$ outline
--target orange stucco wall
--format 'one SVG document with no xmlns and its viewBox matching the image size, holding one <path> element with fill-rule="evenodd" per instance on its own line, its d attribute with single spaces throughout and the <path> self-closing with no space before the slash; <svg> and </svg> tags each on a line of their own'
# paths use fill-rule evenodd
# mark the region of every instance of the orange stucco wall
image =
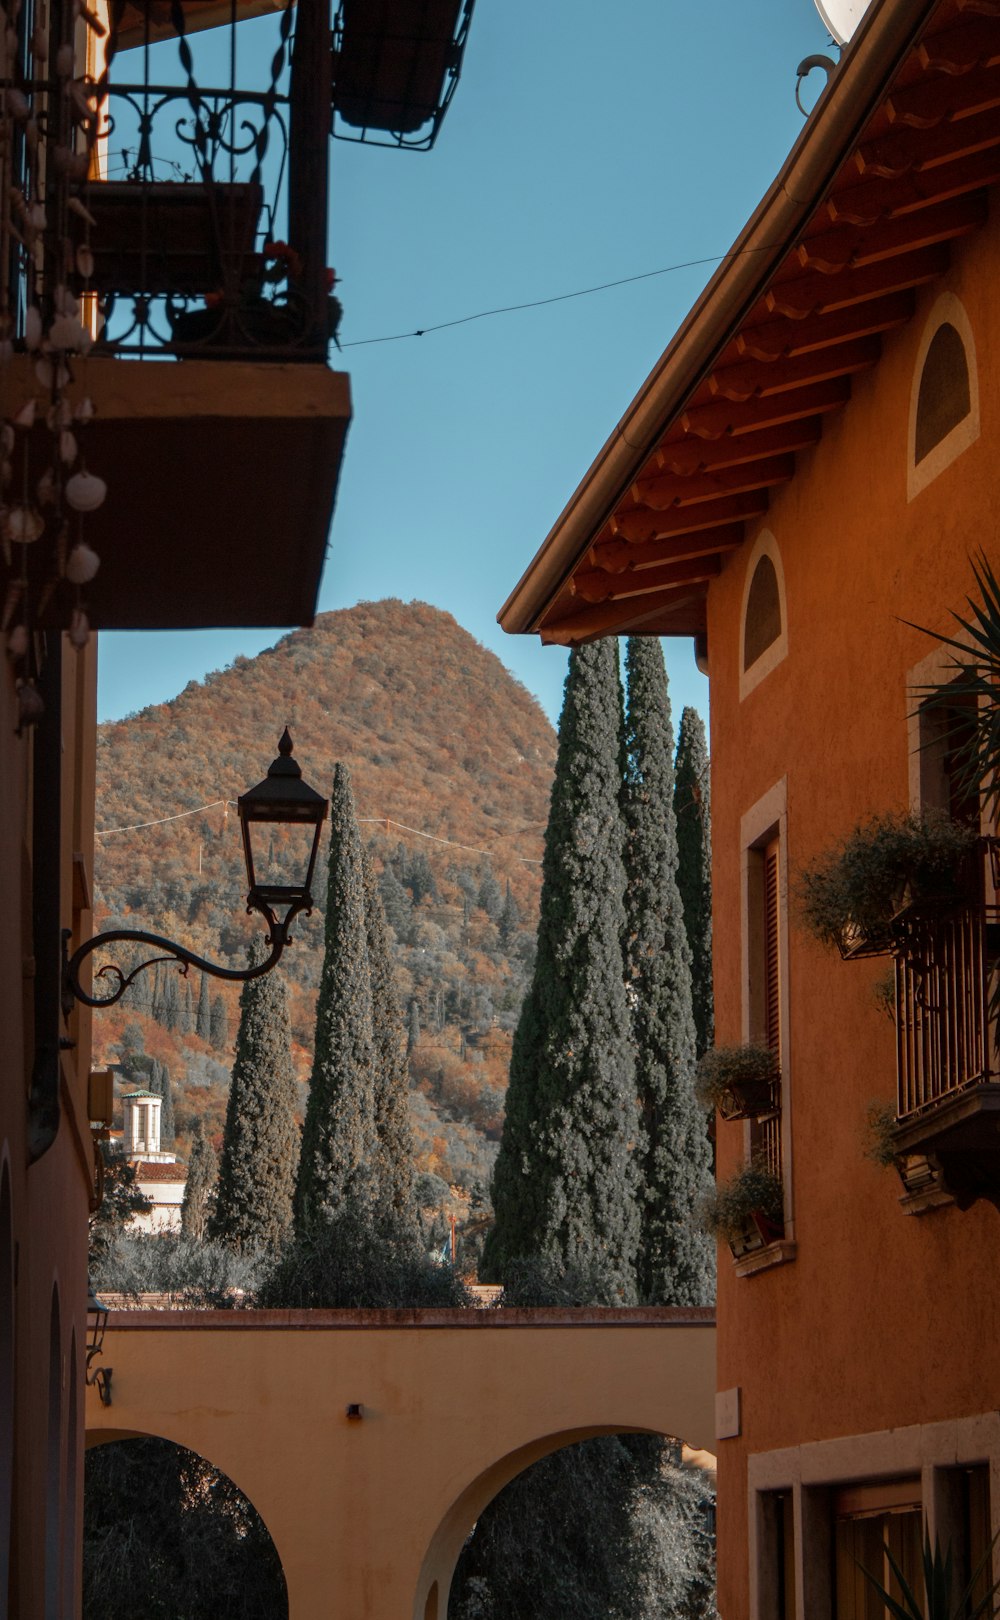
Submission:
<svg viewBox="0 0 1000 1620">
<path fill-rule="evenodd" d="M 151 1432 L 192 1448 L 225 1471 L 254 1503 L 275 1541 L 289 1589 L 289 1620 L 444 1620 L 454 1562 L 483 1507 L 517 1472 L 557 1446 L 600 1433 L 634 1429 L 666 1433 L 705 1448 L 713 1433 L 715 1336 L 712 1311 L 654 1310 L 613 1311 L 123 1312 L 111 1317 L 102 1360 L 113 1368 L 113 1406 L 106 1408 L 88 1391 L 88 1442 Z M 363 1404 L 361 1420 L 346 1417 L 348 1403 Z"/>
<path fill-rule="evenodd" d="M 975 237 L 955 248 L 951 272 L 920 294 L 912 323 L 886 339 L 881 364 L 856 383 L 847 409 L 827 422 L 818 448 L 800 455 L 795 479 L 774 498 L 766 523 L 781 551 L 787 599 L 788 656 L 740 702 L 739 619 L 747 562 L 761 524 L 729 560 L 709 596 L 717 1040 L 742 1039 L 740 817 L 785 777 L 789 877 L 873 811 L 908 807 L 907 671 L 934 646 L 905 620 L 944 631 L 972 585 L 968 557 L 981 545 L 997 564 L 996 525 L 1000 491 L 1000 308 L 996 299 L 1000 225 L 995 216 Z M 720 1612 L 726 1620 L 747 1615 L 747 1455 L 815 1440 L 982 1412 L 1000 1403 L 1000 1293 L 994 1279 L 998 1213 L 982 1202 L 963 1214 L 952 1206 L 917 1218 L 901 1213 L 897 1179 L 864 1158 L 866 1105 L 896 1096 L 892 1024 L 874 1006 L 871 989 L 885 961 L 842 963 L 801 931 L 791 898 L 789 921 L 789 1058 L 795 1261 L 752 1277 L 736 1278 L 727 1250 L 719 1254 L 719 1387 L 742 1389 L 742 1437 L 719 1442 Z M 907 436 L 914 369 L 925 320 L 945 289 L 962 300 L 977 344 L 981 436 L 912 501 L 907 500 Z M 743 1150 L 743 1125 L 719 1123 L 719 1175 L 733 1171 Z"/>
</svg>

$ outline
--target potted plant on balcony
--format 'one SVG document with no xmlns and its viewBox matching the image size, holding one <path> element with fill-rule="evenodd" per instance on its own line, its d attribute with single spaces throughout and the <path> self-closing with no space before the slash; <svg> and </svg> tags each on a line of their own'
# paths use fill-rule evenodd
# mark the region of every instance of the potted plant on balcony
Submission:
<svg viewBox="0 0 1000 1620">
<path fill-rule="evenodd" d="M 724 1120 L 756 1119 L 774 1110 L 777 1105 L 780 1072 L 776 1054 L 768 1048 L 751 1044 L 713 1047 L 702 1056 L 696 1071 L 696 1091 L 699 1099 L 706 1108 L 719 1113 Z"/>
<path fill-rule="evenodd" d="M 703 1220 L 707 1230 L 727 1242 L 736 1260 L 779 1240 L 784 1235 L 784 1196 L 781 1178 L 773 1172 L 759 1155 L 755 1155 L 728 1181 L 718 1185 L 703 1207 Z"/>
<path fill-rule="evenodd" d="M 976 829 L 940 814 L 876 816 L 856 827 L 840 845 L 818 859 L 800 875 L 799 890 L 801 913 L 807 928 L 823 943 L 835 945 L 844 958 L 888 954 L 900 938 L 904 919 L 930 910 L 945 910 L 960 903 L 969 891 L 969 862 L 977 843 Z"/>
</svg>

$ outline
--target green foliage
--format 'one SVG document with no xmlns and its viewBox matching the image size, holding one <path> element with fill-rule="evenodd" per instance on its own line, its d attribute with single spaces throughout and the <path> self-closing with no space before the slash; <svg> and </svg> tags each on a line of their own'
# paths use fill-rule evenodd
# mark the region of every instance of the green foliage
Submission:
<svg viewBox="0 0 1000 1620">
<path fill-rule="evenodd" d="M 865 1119 L 865 1156 L 882 1168 L 893 1168 L 897 1163 L 899 1157 L 894 1144 L 894 1130 L 896 1123 L 896 1111 L 891 1104 L 879 1100 L 868 1103 Z"/>
<path fill-rule="evenodd" d="M 783 1221 L 783 1189 L 781 1181 L 760 1158 L 754 1158 L 738 1170 L 728 1182 L 720 1183 L 702 1206 L 703 1222 L 709 1231 L 728 1242 L 739 1239 L 755 1212 L 776 1225 Z"/>
<path fill-rule="evenodd" d="M 212 1001 L 210 1021 L 209 1037 L 210 1043 L 214 1050 L 221 1052 L 228 1046 L 228 1015 L 223 997 L 219 993 Z"/>
<path fill-rule="evenodd" d="M 696 1305 L 712 1302 L 715 1292 L 714 1248 L 696 1220 L 696 1210 L 711 1187 L 711 1151 L 703 1116 L 692 1091 L 696 1038 L 691 995 L 691 958 L 677 882 L 678 855 L 674 797 L 673 737 L 663 652 L 659 638 L 633 637 L 627 641 L 626 769 L 622 801 L 626 832 L 626 971 L 632 1009 L 636 1081 L 642 1128 L 637 1154 L 641 1184 L 637 1276 L 639 1297 L 649 1303 Z"/>
<path fill-rule="evenodd" d="M 971 563 L 980 601 L 966 597 L 968 615 L 953 613 L 959 635 L 949 637 L 925 630 L 954 654 L 948 669 L 937 683 L 917 690 L 915 695 L 923 699 L 923 706 L 954 713 L 956 703 L 965 703 L 975 714 L 975 724 L 967 739 L 963 736 L 957 759 L 966 787 L 981 800 L 988 813 L 995 816 L 1000 798 L 1000 584 L 984 550 Z"/>
<path fill-rule="evenodd" d="M 362 855 L 365 925 L 372 1017 L 373 1093 L 375 1144 L 375 1196 L 381 1205 L 403 1219 L 414 1220 L 413 1189 L 413 1143 L 408 1104 L 408 1068 L 404 1049 L 401 1010 L 395 984 L 390 938 L 374 868 L 366 854 Z M 411 1002 L 410 1033 L 412 1029 L 416 1001 Z"/>
<path fill-rule="evenodd" d="M 283 1570 L 269 1533 L 250 1502 L 226 1476 L 196 1454 L 160 1438 L 143 1437 L 88 1448 L 85 1458 L 83 1554 L 83 1620 L 213 1620 L 284 1620 L 289 1610 Z"/>
<path fill-rule="evenodd" d="M 981 1584 L 988 1573 L 995 1540 L 973 1573 L 964 1591 L 955 1596 L 954 1562 L 951 1544 L 944 1555 L 937 1540 L 932 1544 L 929 1534 L 925 1533 L 922 1557 L 925 1599 L 913 1592 L 887 1542 L 885 1553 L 901 1595 L 901 1601 L 888 1591 L 871 1571 L 859 1566 L 879 1596 L 893 1620 L 991 1620 L 994 1615 L 994 1598 L 1000 1586 L 1000 1579 L 992 1582 L 987 1591 L 977 1594 Z"/>
<path fill-rule="evenodd" d="M 560 730 L 558 754 L 545 846 L 538 947 L 532 984 L 524 1003 L 513 1046 L 504 1131 L 493 1182 L 496 1223 L 485 1244 L 482 1270 L 487 1279 L 503 1280 L 512 1261 L 532 1254 L 575 1266 L 600 1259 L 613 1277 L 623 1304 L 635 1298 L 635 1260 L 639 1231 L 633 1147 L 638 1131 L 630 1021 L 622 956 L 625 881 L 620 808 L 622 712 L 616 643 L 606 640 L 571 651 Z"/>
<path fill-rule="evenodd" d="M 95 1264 L 91 1278 L 98 1292 L 118 1293 L 133 1298 L 146 1294 L 170 1294 L 176 1304 L 188 1308 L 214 1309 L 235 1307 L 255 1291 L 265 1267 L 265 1256 L 260 1252 L 234 1250 L 229 1244 L 172 1233 L 126 1233 L 118 1235 Z"/>
<path fill-rule="evenodd" d="M 861 938 L 874 944 L 890 942 L 890 923 L 906 902 L 956 901 L 961 896 L 963 865 L 975 846 L 976 831 L 937 813 L 919 814 L 884 814 L 859 825 L 837 846 L 802 872 L 799 885 L 800 910 L 808 930 L 822 942 L 844 948 Z"/>
<path fill-rule="evenodd" d="M 696 1030 L 696 1050 L 699 1056 L 711 1046 L 714 1039 L 714 999 L 712 969 L 712 919 L 710 769 L 704 724 L 695 708 L 685 707 L 681 715 L 675 770 L 674 803 L 677 827 L 678 865 L 677 878 L 692 961 L 692 1001 Z"/>
<path fill-rule="evenodd" d="M 209 1234 L 237 1249 L 278 1250 L 290 1233 L 300 1136 L 295 1117 L 296 1091 L 286 989 L 280 970 L 275 969 L 244 983 L 240 999 L 240 1020 L 226 1118 L 214 1211 Z M 251 947 L 250 966 L 257 965 L 268 953 L 263 940 Z"/>
<path fill-rule="evenodd" d="M 324 1222 L 296 1237 L 261 1287 L 256 1301 L 261 1308 L 300 1309 L 423 1308 L 469 1306 L 467 1290 L 450 1266 L 438 1263 L 422 1246 L 411 1219 L 383 1209 L 347 1207 Z"/>
<path fill-rule="evenodd" d="M 543 1308 L 547 1306 L 577 1308 L 592 1306 L 615 1307 L 621 1303 L 617 1280 L 598 1259 L 587 1257 L 582 1263 L 564 1265 L 537 1256 L 515 1259 L 508 1265 L 501 1302 L 503 1308 Z"/>
<path fill-rule="evenodd" d="M 207 975 L 203 972 L 201 976 L 195 1026 L 197 1035 L 202 1039 L 208 1041 L 211 1033 L 211 1003 Z"/>
<path fill-rule="evenodd" d="M 713 1047 L 700 1058 L 696 1073 L 696 1094 L 703 1107 L 714 1111 L 725 1104 L 734 1087 L 764 1087 L 774 1084 L 780 1076 L 776 1054 L 768 1048 L 750 1044 Z"/>
<path fill-rule="evenodd" d="M 151 1202 L 138 1186 L 135 1167 L 125 1155 L 120 1144 L 102 1140 L 99 1145 L 103 1168 L 103 1196 L 100 1208 L 89 1217 L 89 1263 L 92 1277 L 98 1275 L 106 1255 L 135 1217 L 148 1214 L 152 1207 Z"/>
<path fill-rule="evenodd" d="M 218 1161 L 214 1147 L 205 1132 L 203 1124 L 200 1120 L 195 1131 L 182 1204 L 181 1216 L 182 1232 L 191 1239 L 199 1240 L 205 1237 L 212 1212 L 218 1169 Z"/>
<path fill-rule="evenodd" d="M 295 1226 L 300 1235 L 335 1216 L 346 1203 L 369 1204 L 375 1196 L 376 1152 L 375 1091 L 371 974 L 368 953 L 362 856 L 348 768 L 336 765 L 330 805 L 330 845 L 324 954 L 317 1008 L 313 1064 L 295 1197 Z"/>
</svg>

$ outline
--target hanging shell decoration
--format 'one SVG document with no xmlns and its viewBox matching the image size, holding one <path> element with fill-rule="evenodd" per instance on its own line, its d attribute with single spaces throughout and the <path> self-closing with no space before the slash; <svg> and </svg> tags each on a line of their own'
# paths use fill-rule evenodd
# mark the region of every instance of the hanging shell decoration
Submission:
<svg viewBox="0 0 1000 1620">
<path fill-rule="evenodd" d="M 8 81 L 0 96 L 0 264 L 15 266 L 0 295 L 0 638 L 15 679 L 19 733 L 38 722 L 45 709 L 37 684 L 43 639 L 36 633 L 42 623 L 65 630 L 72 647 L 84 648 L 91 632 L 84 589 L 97 575 L 101 559 L 83 535 L 86 518 L 106 501 L 107 483 L 86 465 L 85 444 L 96 411 L 86 385 L 86 360 L 101 322 L 91 285 L 96 263 L 89 238 L 95 222 L 85 200 L 107 82 L 80 77 L 74 38 L 77 18 L 98 34 L 106 32 L 102 21 L 80 0 L 56 8 L 37 0 L 28 33 L 23 32 L 22 0 L 0 0 L 0 77 Z"/>
</svg>

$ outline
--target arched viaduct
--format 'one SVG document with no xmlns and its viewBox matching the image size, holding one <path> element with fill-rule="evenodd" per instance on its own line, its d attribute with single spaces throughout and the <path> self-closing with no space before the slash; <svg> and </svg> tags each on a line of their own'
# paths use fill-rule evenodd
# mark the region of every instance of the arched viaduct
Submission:
<svg viewBox="0 0 1000 1620">
<path fill-rule="evenodd" d="M 228 1474 L 256 1506 L 273 1538 L 285 1571 L 292 1620 L 445 1620 L 451 1578 L 462 1543 L 490 1498 L 523 1468 L 562 1444 L 608 1432 L 651 1431 L 679 1437 L 695 1448 L 711 1448 L 714 1434 L 715 1330 L 712 1310 L 654 1309 L 342 1311 L 121 1311 L 110 1316 L 102 1361 L 113 1368 L 113 1404 L 106 1409 L 88 1388 L 88 1444 L 140 1434 L 160 1435 L 199 1453 Z"/>
</svg>

